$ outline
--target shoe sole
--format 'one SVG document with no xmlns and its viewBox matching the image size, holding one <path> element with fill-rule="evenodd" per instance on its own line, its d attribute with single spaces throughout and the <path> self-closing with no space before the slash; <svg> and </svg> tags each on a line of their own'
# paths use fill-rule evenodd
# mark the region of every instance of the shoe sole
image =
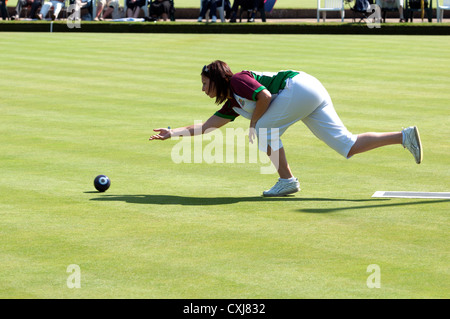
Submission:
<svg viewBox="0 0 450 319">
<path fill-rule="evenodd" d="M 416 139 L 418 143 L 420 154 L 419 160 L 417 161 L 416 159 L 416 163 L 419 164 L 422 162 L 423 158 L 423 152 L 422 145 L 418 128 L 415 126 L 414 125 L 414 130 L 416 138 Z"/>
<path fill-rule="evenodd" d="M 296 193 L 297 192 L 301 190 L 299 189 L 298 189 L 284 193 L 278 194 L 264 194 L 263 192 L 263 197 L 280 197 Z"/>
</svg>

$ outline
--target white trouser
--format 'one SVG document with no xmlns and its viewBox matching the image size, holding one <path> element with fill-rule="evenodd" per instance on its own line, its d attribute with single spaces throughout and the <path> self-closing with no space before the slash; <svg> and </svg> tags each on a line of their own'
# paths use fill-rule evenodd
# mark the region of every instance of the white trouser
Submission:
<svg viewBox="0 0 450 319">
<path fill-rule="evenodd" d="M 271 103 L 268 109 L 256 124 L 256 130 L 258 137 L 259 149 L 265 153 L 269 144 L 274 152 L 283 146 L 280 138 L 285 131 L 293 124 L 301 120 L 305 123 L 310 130 L 320 139 L 343 156 L 346 157 L 356 140 L 357 136 L 349 132 L 340 119 L 335 110 L 328 92 L 318 80 L 312 76 L 301 71 L 300 74 L 291 79 L 287 80 L 286 86 Z"/>
<path fill-rule="evenodd" d="M 41 9 L 40 14 L 45 18 L 48 12 L 53 5 L 54 8 L 54 14 L 57 18 L 59 14 L 59 13 L 64 5 L 62 2 L 56 1 L 51 1 L 49 2 L 45 2 Z"/>
</svg>

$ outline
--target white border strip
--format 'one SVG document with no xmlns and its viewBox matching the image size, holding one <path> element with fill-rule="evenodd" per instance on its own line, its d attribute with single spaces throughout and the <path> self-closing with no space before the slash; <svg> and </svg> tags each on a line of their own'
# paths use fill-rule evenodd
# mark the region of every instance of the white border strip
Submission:
<svg viewBox="0 0 450 319">
<path fill-rule="evenodd" d="M 418 192 L 398 191 L 377 191 L 371 196 L 373 197 L 396 198 L 414 198 L 435 199 L 449 199 L 450 201 L 450 192 Z"/>
</svg>

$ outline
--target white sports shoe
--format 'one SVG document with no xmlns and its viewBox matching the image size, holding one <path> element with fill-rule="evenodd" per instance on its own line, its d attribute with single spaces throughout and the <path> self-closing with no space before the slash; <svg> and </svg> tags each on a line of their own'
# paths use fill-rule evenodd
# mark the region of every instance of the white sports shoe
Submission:
<svg viewBox="0 0 450 319">
<path fill-rule="evenodd" d="M 279 179 L 277 183 L 269 190 L 267 190 L 263 192 L 263 196 L 267 197 L 271 197 L 284 196 L 290 194 L 296 193 L 296 192 L 300 191 L 300 184 L 297 178 L 293 181 L 288 181 Z"/>
<path fill-rule="evenodd" d="M 418 129 L 416 126 L 412 126 L 402 130 L 403 139 L 402 143 L 403 147 L 408 149 L 413 155 L 417 164 L 421 163 L 423 159 L 423 153 L 422 146 Z"/>
</svg>

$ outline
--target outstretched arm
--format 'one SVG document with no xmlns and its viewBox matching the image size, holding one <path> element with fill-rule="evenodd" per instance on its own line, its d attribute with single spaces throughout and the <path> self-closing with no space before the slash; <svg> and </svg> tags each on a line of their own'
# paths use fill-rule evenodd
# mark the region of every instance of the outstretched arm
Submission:
<svg viewBox="0 0 450 319">
<path fill-rule="evenodd" d="M 166 128 L 162 128 L 154 129 L 154 131 L 159 133 L 150 137 L 149 140 L 165 140 L 171 137 L 176 136 L 192 136 L 196 135 L 203 134 L 207 131 L 209 132 L 213 130 L 221 127 L 230 122 L 230 119 L 226 119 L 215 115 L 212 115 L 206 122 L 173 129 Z"/>
</svg>

